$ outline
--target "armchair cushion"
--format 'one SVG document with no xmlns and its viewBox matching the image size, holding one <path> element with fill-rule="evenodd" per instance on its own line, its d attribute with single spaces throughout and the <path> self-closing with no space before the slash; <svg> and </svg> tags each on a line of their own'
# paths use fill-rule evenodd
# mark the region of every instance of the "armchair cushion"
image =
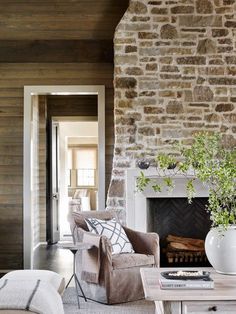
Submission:
<svg viewBox="0 0 236 314">
<path fill-rule="evenodd" d="M 90 218 L 95 218 L 103 220 L 110 220 L 114 218 L 117 218 L 115 211 L 111 211 L 106 210 L 108 211 L 90 211 L 78 212 L 74 212 L 72 213 L 73 219 L 77 227 L 81 228 L 86 231 L 89 231 L 88 227 L 85 221 L 85 219 Z"/>
<path fill-rule="evenodd" d="M 155 263 L 154 256 L 152 255 L 139 254 L 135 253 L 136 254 L 125 253 L 127 254 L 116 254 L 112 256 L 112 263 L 113 269 L 123 269 L 127 268 L 140 267 L 144 266 L 145 267 L 149 265 L 154 265 Z"/>
<path fill-rule="evenodd" d="M 134 251 L 132 245 L 129 240 L 122 226 L 115 219 L 104 221 L 106 220 L 102 220 L 94 218 L 87 218 L 85 220 L 90 231 L 90 232 L 95 233 L 99 235 L 103 235 L 107 237 L 110 241 L 112 246 L 112 254 L 125 253 L 134 253 Z"/>
</svg>

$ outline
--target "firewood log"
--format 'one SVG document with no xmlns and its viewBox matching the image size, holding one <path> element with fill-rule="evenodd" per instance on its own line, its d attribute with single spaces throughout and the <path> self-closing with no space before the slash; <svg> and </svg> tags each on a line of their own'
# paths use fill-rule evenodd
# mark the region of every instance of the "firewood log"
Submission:
<svg viewBox="0 0 236 314">
<path fill-rule="evenodd" d="M 188 238 L 171 235 L 168 235 L 166 239 L 169 244 L 171 242 L 180 243 L 192 245 L 196 247 L 197 247 L 197 246 L 201 248 L 203 247 L 204 249 L 204 240 L 198 239 Z"/>
<path fill-rule="evenodd" d="M 167 249 L 170 251 L 189 251 L 200 252 L 204 252 L 204 246 L 197 246 L 187 243 L 171 242 L 168 245 Z"/>
</svg>

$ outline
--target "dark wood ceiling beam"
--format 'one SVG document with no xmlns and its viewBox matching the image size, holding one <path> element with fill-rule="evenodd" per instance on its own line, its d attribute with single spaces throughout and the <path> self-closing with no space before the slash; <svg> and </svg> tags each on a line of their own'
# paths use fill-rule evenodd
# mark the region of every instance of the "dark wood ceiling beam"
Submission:
<svg viewBox="0 0 236 314">
<path fill-rule="evenodd" d="M 112 40 L 40 40 L 2 40 L 0 43 L 0 63 L 50 63 L 78 63 L 113 63 L 113 44 Z"/>
</svg>

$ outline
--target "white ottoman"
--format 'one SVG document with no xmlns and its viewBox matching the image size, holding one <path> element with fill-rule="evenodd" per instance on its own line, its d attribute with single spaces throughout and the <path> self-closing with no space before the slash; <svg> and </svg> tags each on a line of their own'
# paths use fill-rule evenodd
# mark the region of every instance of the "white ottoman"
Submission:
<svg viewBox="0 0 236 314">
<path fill-rule="evenodd" d="M 65 287 L 65 279 L 60 275 L 52 271 L 44 270 L 16 270 L 8 273 L 1 278 L 3 279 L 24 280 L 40 280 L 51 284 L 58 292 L 61 296 L 63 294 Z"/>
<path fill-rule="evenodd" d="M 60 275 L 52 271 L 44 270 L 15 270 L 17 271 L 12 271 L 8 273 L 1 278 L 2 280 L 7 279 L 19 282 L 21 282 L 21 280 L 24 284 L 28 282 L 40 280 L 43 284 L 44 281 L 46 286 L 49 284 L 53 291 L 57 291 L 60 295 L 60 297 L 63 293 L 65 289 L 65 279 Z M 8 310 L 0 309 L 0 314 L 20 314 L 35 313 L 34 311 L 28 312 L 30 311 L 11 309 Z M 58 294 L 57 298 L 61 299 Z M 58 301 L 60 302 L 62 307 L 62 301 Z M 61 311 L 64 313 L 63 308 Z M 57 313 L 56 310 L 55 313 Z M 43 298 L 42 301 L 43 303 Z"/>
</svg>

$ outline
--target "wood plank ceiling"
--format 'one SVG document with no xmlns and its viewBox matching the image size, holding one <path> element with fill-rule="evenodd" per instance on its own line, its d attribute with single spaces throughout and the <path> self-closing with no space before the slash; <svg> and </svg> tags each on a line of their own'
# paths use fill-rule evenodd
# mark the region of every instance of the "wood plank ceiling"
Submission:
<svg viewBox="0 0 236 314">
<path fill-rule="evenodd" d="M 54 40 L 58 39 L 69 40 L 76 39 L 74 40 L 113 39 L 114 30 L 126 9 L 128 5 L 128 0 L 49 0 L 32 0 L 28 1 L 24 0 L 1 0 L 0 5 L 0 39 L 4 40 Z"/>
<path fill-rule="evenodd" d="M 114 140 L 113 135 L 113 36 L 115 28 L 128 6 L 128 0 L 12 0 L 0 0 L 0 7 L 0 217 L 0 270 L 23 268 L 23 115 L 23 89 L 25 85 L 105 85 L 106 89 L 106 186 L 108 186 L 110 178 Z"/>
</svg>

